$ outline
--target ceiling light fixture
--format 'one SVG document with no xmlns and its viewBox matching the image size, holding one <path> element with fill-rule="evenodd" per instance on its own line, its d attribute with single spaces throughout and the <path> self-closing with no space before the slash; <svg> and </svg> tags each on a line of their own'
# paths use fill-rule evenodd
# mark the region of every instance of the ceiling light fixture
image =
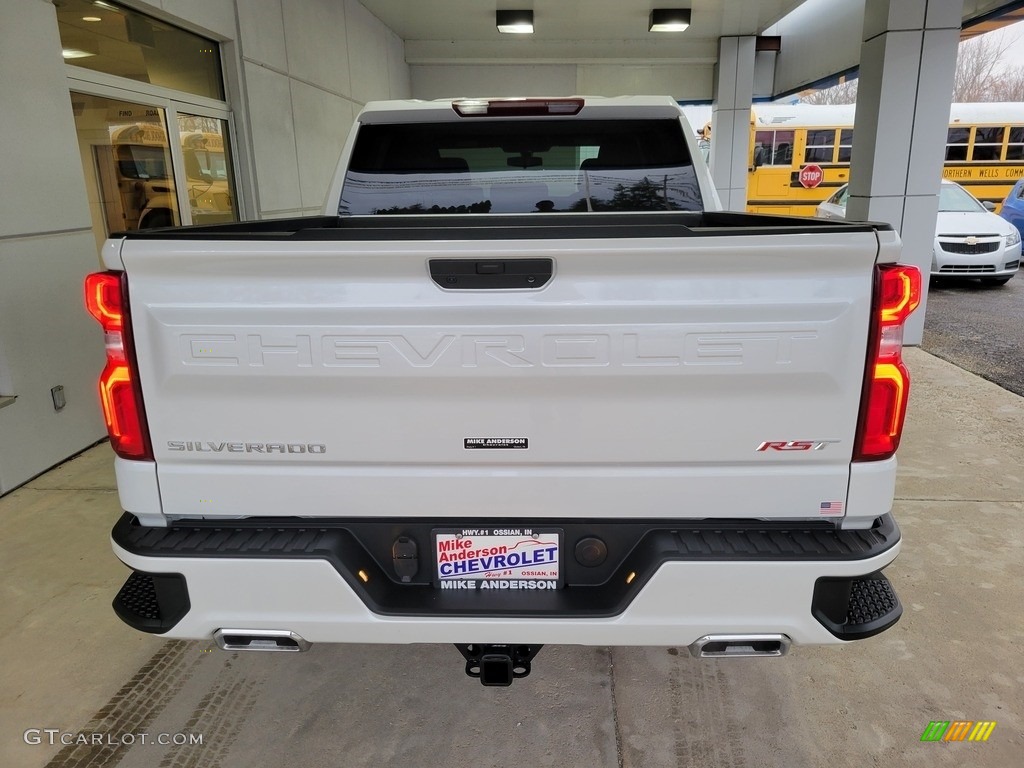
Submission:
<svg viewBox="0 0 1024 768">
<path fill-rule="evenodd" d="M 96 16 L 85 16 L 81 19 L 86 22 L 101 22 L 103 18 Z"/>
<path fill-rule="evenodd" d="M 66 60 L 90 57 L 96 55 L 94 53 L 82 50 L 80 49 L 66 48 L 62 50 L 62 57 Z"/>
<path fill-rule="evenodd" d="M 496 25 L 499 33 L 529 34 L 534 32 L 533 19 L 533 10 L 496 10 Z"/>
<path fill-rule="evenodd" d="M 689 27 L 691 19 L 691 9 L 653 9 L 650 14 L 649 32 L 683 32 Z"/>
</svg>

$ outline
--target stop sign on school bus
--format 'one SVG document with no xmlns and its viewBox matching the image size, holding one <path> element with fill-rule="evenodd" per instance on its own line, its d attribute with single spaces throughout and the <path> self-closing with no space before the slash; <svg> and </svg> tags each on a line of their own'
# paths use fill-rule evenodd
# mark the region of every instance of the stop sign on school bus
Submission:
<svg viewBox="0 0 1024 768">
<path fill-rule="evenodd" d="M 814 164 L 810 164 L 803 167 L 799 173 L 799 180 L 802 186 L 806 188 L 815 188 L 823 181 L 823 169 L 819 166 Z"/>
</svg>

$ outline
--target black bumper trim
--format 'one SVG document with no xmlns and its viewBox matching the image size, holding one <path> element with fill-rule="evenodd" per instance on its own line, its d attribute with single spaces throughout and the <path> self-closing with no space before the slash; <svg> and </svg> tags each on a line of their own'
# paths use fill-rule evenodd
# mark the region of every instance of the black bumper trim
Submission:
<svg viewBox="0 0 1024 768">
<path fill-rule="evenodd" d="M 872 558 L 894 547 L 901 536 L 891 514 L 878 518 L 869 530 L 837 530 L 830 521 L 804 523 L 739 520 L 652 520 L 618 523 L 572 519 L 458 520 L 389 519 L 385 520 L 266 518 L 223 521 L 178 521 L 165 528 L 144 527 L 128 512 L 115 525 L 111 535 L 118 546 L 137 556 L 162 558 L 321 559 L 331 564 L 373 613 L 396 616 L 492 616 L 532 618 L 610 617 L 621 614 L 663 563 L 700 561 L 779 562 L 820 561 L 845 562 Z M 542 528 L 557 527 L 563 531 L 563 575 L 565 587 L 558 590 L 439 590 L 432 584 L 431 531 L 437 527 L 478 527 L 488 525 Z M 404 583 L 395 570 L 391 547 L 398 537 L 416 539 L 421 556 L 414 576 Z M 597 536 L 607 545 L 607 558 L 598 566 L 585 566 L 572 557 L 578 542 Z"/>
</svg>

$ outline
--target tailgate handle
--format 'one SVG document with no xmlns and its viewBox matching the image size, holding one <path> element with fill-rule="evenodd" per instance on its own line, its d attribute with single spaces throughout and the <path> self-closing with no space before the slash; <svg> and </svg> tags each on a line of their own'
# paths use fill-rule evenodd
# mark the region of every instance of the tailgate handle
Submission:
<svg viewBox="0 0 1024 768">
<path fill-rule="evenodd" d="M 548 258 L 482 259 L 433 259 L 429 260 L 430 275 L 434 282 L 444 289 L 537 289 L 543 287 L 551 278 L 553 271 L 553 260 Z"/>
</svg>

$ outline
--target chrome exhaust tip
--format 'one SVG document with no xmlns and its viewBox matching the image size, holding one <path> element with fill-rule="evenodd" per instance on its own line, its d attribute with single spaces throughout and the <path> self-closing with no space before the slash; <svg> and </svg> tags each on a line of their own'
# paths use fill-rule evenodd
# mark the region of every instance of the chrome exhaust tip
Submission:
<svg viewBox="0 0 1024 768">
<path fill-rule="evenodd" d="M 697 640 L 688 647 L 692 656 L 699 658 L 767 657 L 780 657 L 786 655 L 791 645 L 790 637 L 782 634 L 750 634 L 746 635 L 707 635 Z"/>
<path fill-rule="evenodd" d="M 300 652 L 307 651 L 312 645 L 296 633 L 288 630 L 223 629 L 218 629 L 212 637 L 220 649 L 231 651 L 255 651 Z"/>
</svg>

